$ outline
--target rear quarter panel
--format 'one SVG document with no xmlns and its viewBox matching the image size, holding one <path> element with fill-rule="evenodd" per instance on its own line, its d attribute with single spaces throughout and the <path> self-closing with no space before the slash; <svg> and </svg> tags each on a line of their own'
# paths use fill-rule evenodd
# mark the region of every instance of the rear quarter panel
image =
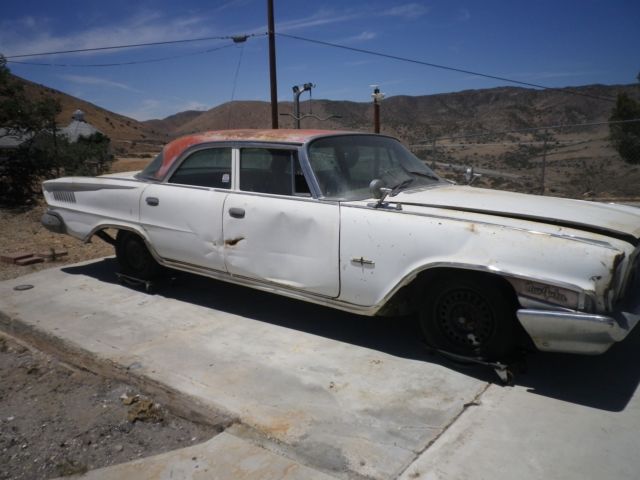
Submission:
<svg viewBox="0 0 640 480">
<path fill-rule="evenodd" d="M 68 234 L 82 240 L 87 240 L 87 236 L 102 225 L 120 225 L 138 229 L 140 207 L 139 202 L 142 191 L 146 188 L 147 184 L 131 178 L 101 177 L 67 177 L 44 182 L 43 187 L 45 199 L 52 210 L 61 215 L 66 225 Z"/>
</svg>

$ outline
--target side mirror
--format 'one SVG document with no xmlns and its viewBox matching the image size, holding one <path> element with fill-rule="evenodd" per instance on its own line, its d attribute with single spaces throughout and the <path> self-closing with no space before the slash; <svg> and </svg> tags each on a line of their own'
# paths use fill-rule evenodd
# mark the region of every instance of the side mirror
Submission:
<svg viewBox="0 0 640 480">
<path fill-rule="evenodd" d="M 378 201 L 374 204 L 372 203 L 368 205 L 374 208 L 389 207 L 384 201 L 387 196 L 392 192 L 392 189 L 384 186 L 386 184 L 380 179 L 375 179 L 370 182 L 369 186 L 370 192 L 373 198 Z"/>
<path fill-rule="evenodd" d="M 369 189 L 371 194 L 374 199 L 379 199 L 383 198 L 383 189 L 385 185 L 385 183 L 380 179 L 374 179 L 370 182 L 369 187 Z"/>
</svg>

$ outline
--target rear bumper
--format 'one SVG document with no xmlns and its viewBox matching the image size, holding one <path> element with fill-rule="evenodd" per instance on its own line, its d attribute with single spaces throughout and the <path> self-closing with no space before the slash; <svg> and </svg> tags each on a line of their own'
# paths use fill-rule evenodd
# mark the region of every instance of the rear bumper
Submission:
<svg viewBox="0 0 640 480">
<path fill-rule="evenodd" d="M 586 354 L 602 354 L 614 343 L 624 339 L 640 320 L 640 311 L 626 312 L 616 312 L 610 316 L 575 312 L 522 309 L 517 311 L 517 317 L 539 350 L 544 351 Z"/>
<path fill-rule="evenodd" d="M 58 213 L 51 211 L 47 211 L 41 218 L 41 224 L 48 230 L 55 233 L 65 234 L 67 231 L 66 226 L 63 219 Z"/>
</svg>

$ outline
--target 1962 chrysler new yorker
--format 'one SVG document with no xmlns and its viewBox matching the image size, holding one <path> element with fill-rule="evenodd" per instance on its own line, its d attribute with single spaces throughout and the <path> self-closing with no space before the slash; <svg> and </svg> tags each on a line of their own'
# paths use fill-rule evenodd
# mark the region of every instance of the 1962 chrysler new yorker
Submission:
<svg viewBox="0 0 640 480">
<path fill-rule="evenodd" d="M 42 220 L 47 229 L 88 241 L 95 235 L 113 244 L 122 270 L 132 276 L 146 279 L 158 273 L 162 265 L 365 315 L 389 315 L 416 312 L 427 342 L 439 349 L 460 355 L 499 359 L 521 345 L 535 345 L 539 350 L 599 354 L 627 335 L 640 319 L 640 208 L 520 194 L 454 185 L 441 179 L 396 140 L 386 136 L 344 132 L 297 130 L 237 130 L 195 134 L 172 141 L 143 171 L 90 177 L 68 177 L 44 182 L 44 194 L 49 207 Z M 115 238 L 104 230 L 118 230 Z"/>
</svg>

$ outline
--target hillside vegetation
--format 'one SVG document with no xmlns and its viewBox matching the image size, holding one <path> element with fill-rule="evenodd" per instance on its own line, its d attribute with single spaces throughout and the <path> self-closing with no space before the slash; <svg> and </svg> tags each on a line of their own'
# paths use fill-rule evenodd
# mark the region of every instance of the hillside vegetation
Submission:
<svg viewBox="0 0 640 480">
<path fill-rule="evenodd" d="M 545 193 L 573 197 L 636 197 L 640 178 L 640 167 L 625 164 L 610 144 L 607 125 L 579 128 L 551 129 L 546 136 L 541 132 L 500 134 L 462 138 L 446 138 L 484 132 L 496 132 L 545 126 L 605 122 L 609 118 L 614 102 L 593 97 L 614 98 L 623 91 L 634 98 L 640 97 L 640 89 L 635 85 L 592 85 L 581 87 L 545 91 L 514 87 L 503 87 L 424 96 L 396 96 L 385 99 L 381 106 L 382 133 L 398 137 L 443 175 L 460 180 L 462 167 L 471 166 L 484 175 L 474 184 L 537 193 L 542 192 L 542 168 L 545 140 L 547 149 L 546 154 Z M 85 111 L 87 120 L 111 138 L 120 156 L 135 155 L 140 152 L 155 152 L 170 139 L 193 132 L 234 128 L 270 128 L 270 106 L 268 102 L 254 101 L 236 101 L 219 105 L 208 110 L 179 112 L 166 118 L 139 122 L 49 88 L 25 81 L 28 90 L 33 95 L 54 95 L 63 107 L 58 119 L 60 124 L 67 124 L 72 112 L 79 108 Z M 322 117 L 338 116 L 325 121 L 309 118 L 302 120 L 302 127 L 343 130 L 372 131 L 372 104 L 346 101 L 315 100 L 301 103 L 301 111 Z M 281 128 L 293 128 L 293 118 L 284 115 L 279 118 Z M 292 113 L 292 102 L 280 102 L 279 113 Z M 582 95 L 570 94 L 568 90 Z"/>
</svg>

